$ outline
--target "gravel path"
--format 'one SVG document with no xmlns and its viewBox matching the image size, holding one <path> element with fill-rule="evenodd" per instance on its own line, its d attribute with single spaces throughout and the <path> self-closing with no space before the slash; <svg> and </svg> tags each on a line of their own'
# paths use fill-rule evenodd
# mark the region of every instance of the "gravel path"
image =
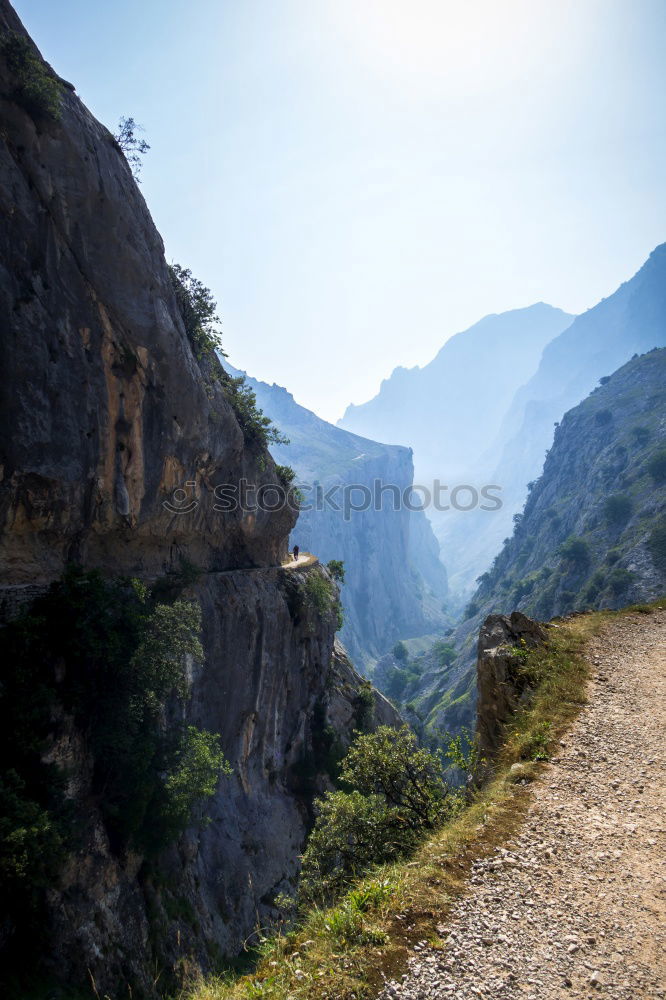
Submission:
<svg viewBox="0 0 666 1000">
<path fill-rule="evenodd" d="M 558 753 L 534 788 L 534 797 L 525 821 L 515 839 L 491 858 L 474 864 L 467 892 L 456 904 L 440 931 L 448 935 L 443 951 L 418 944 L 402 982 L 389 982 L 381 995 L 384 1000 L 493 999 L 548 1000 L 602 996 L 619 1000 L 666 998 L 666 612 L 618 619 L 589 646 L 595 673 L 589 702 L 563 741 Z"/>
</svg>

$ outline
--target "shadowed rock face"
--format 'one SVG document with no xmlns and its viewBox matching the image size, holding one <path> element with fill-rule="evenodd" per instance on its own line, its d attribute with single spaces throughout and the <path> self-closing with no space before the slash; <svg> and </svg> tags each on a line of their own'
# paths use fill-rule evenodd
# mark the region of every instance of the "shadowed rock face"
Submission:
<svg viewBox="0 0 666 1000">
<path fill-rule="evenodd" d="M 207 805 L 212 822 L 203 830 L 192 828 L 161 860 L 149 878 L 140 855 L 115 856 L 91 790 L 91 762 L 84 737 L 56 705 L 47 758 L 67 769 L 68 789 L 81 830 L 76 853 L 69 856 L 59 885 L 49 892 L 45 962 L 67 986 L 86 983 L 92 973 L 100 995 L 155 995 L 154 976 L 160 972 L 160 991 L 184 959 L 206 969 L 214 955 L 235 954 L 253 928 L 275 916 L 274 895 L 292 884 L 311 815 L 312 795 L 329 781 L 321 765 L 304 784 L 301 765 L 313 752 L 316 725 L 337 725 L 342 746 L 349 742 L 356 718 L 360 679 L 334 642 L 334 622 L 294 600 L 308 573 L 325 573 L 315 565 L 301 573 L 280 569 L 295 516 L 290 512 L 249 514 L 213 511 L 215 486 L 247 479 L 258 484 L 279 482 L 266 449 L 246 442 L 213 361 L 198 361 L 191 349 L 172 293 L 162 242 L 123 155 L 110 133 L 92 117 L 68 86 L 62 89 L 62 120 L 35 119 L 10 97 L 14 84 L 0 58 L 0 214 L 0 293 L 2 386 L 0 404 L 0 555 L 3 617 L 10 617 L 57 578 L 70 560 L 112 575 L 131 574 L 149 582 L 187 559 L 201 570 L 198 581 L 183 594 L 202 606 L 204 662 L 189 665 L 189 696 L 176 707 L 183 720 L 218 733 L 233 770 Z M 23 30 L 7 0 L 0 0 L 0 31 Z M 188 513 L 174 513 L 163 506 L 186 483 Z M 391 706 L 377 696 L 376 721 L 398 722 Z M 12 930 L 1 921 L 1 942 L 11 950 Z"/>
<path fill-rule="evenodd" d="M 316 758 L 318 727 L 332 727 L 343 750 L 360 722 L 359 677 L 339 644 L 334 644 L 333 624 L 294 604 L 294 591 L 314 569 L 299 574 L 279 569 L 244 570 L 209 574 L 184 596 L 197 599 L 203 611 L 205 663 L 192 665 L 189 700 L 182 706 L 187 722 L 218 733 L 234 774 L 221 779 L 215 796 L 206 805 L 209 826 L 190 830 L 161 857 L 153 873 L 147 876 L 140 856 L 115 857 L 91 790 L 91 763 L 82 738 L 63 717 L 55 727 L 50 759 L 67 768 L 81 826 L 80 850 L 68 860 L 60 886 L 50 895 L 47 965 L 66 983 L 84 983 L 90 969 L 100 992 L 114 996 L 124 983 L 153 996 L 153 969 L 159 968 L 168 983 L 185 957 L 198 968 L 209 969 L 214 955 L 236 955 L 255 928 L 278 918 L 275 896 L 293 890 L 306 833 L 312 821 L 312 797 L 331 785 L 323 763 Z M 388 701 L 374 692 L 374 724 L 399 725 L 399 717 Z"/>
<path fill-rule="evenodd" d="M 534 648 L 543 644 L 547 635 L 542 627 L 519 612 L 514 612 L 509 615 L 491 615 L 485 620 L 479 635 L 477 669 L 477 734 L 481 751 L 491 757 L 500 747 L 504 727 L 528 692 L 524 679 L 520 673 L 520 659 L 514 654 L 515 647 Z"/>
</svg>

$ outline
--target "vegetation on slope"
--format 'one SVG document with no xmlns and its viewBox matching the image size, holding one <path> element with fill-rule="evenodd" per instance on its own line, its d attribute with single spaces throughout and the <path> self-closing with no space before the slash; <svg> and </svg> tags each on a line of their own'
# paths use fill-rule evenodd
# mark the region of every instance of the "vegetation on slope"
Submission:
<svg viewBox="0 0 666 1000">
<path fill-rule="evenodd" d="M 514 518 L 514 532 L 488 572 L 481 577 L 473 602 L 482 614 L 514 607 L 540 619 L 587 608 L 615 607 L 661 592 L 666 581 L 660 554 L 660 539 L 666 528 L 666 461 L 662 423 L 666 406 L 666 348 L 636 358 L 609 378 L 582 403 L 566 415 L 557 431 L 541 477 L 531 488 L 523 513 Z"/>
<path fill-rule="evenodd" d="M 199 637 L 201 622 L 199 605 L 174 598 L 164 604 L 164 587 L 151 592 L 137 580 L 106 580 L 98 573 L 72 568 L 24 615 L 0 630 L 3 668 L 0 696 L 0 835 L 0 891 L 9 905 L 9 919 L 19 930 L 29 928 L 40 909 L 44 891 L 55 884 L 68 851 L 76 850 L 81 819 L 66 784 L 74 778 L 60 761 L 59 740 L 83 739 L 78 755 L 90 759 L 90 797 L 101 813 L 113 851 L 121 856 L 132 849 L 150 857 L 175 840 L 195 818 L 197 804 L 214 793 L 220 773 L 230 773 L 216 735 L 181 723 L 171 707 L 187 698 L 185 667 L 187 658 L 203 658 Z"/>
<path fill-rule="evenodd" d="M 474 794 L 468 807 L 422 842 L 409 859 L 377 865 L 350 887 L 334 906 L 306 910 L 295 925 L 266 938 L 258 931 L 257 942 L 247 957 L 253 968 L 244 974 L 226 973 L 192 982 L 179 1000 L 353 1000 L 375 996 L 386 976 L 395 977 L 406 965 L 409 946 L 425 938 L 435 947 L 443 946 L 445 913 L 462 887 L 472 861 L 491 852 L 514 832 L 529 801 L 529 782 L 537 777 L 551 751 L 584 702 L 589 669 L 585 659 L 585 644 L 617 613 L 597 612 L 563 621 L 549 630 L 547 648 L 519 654 L 536 688 L 531 702 L 515 717 L 487 784 Z M 650 605 L 629 609 L 651 613 Z"/>
<path fill-rule="evenodd" d="M 59 120 L 61 116 L 61 106 L 62 86 L 61 82 L 38 55 L 28 39 L 18 32 L 8 31 L 0 35 L 0 53 L 5 58 L 13 80 L 12 98 L 26 110 L 33 118 Z"/>
<path fill-rule="evenodd" d="M 172 287 L 187 337 L 198 360 L 209 359 L 214 363 L 214 379 L 220 383 L 235 413 L 247 443 L 265 448 L 270 444 L 289 444 L 288 440 L 257 405 L 256 394 L 243 376 L 232 377 L 219 364 L 214 352 L 224 355 L 221 333 L 218 328 L 217 304 L 210 289 L 192 274 L 191 270 L 173 262 L 168 268 Z M 280 476 L 286 488 L 290 486 L 294 477 L 288 466 L 278 466 Z"/>
<path fill-rule="evenodd" d="M 481 575 L 464 618 L 451 637 L 458 655 L 451 665 L 436 669 L 431 656 L 409 696 L 425 733 L 433 734 L 471 724 L 474 706 L 476 641 L 481 623 L 490 614 L 519 610 L 540 621 L 575 611 L 622 607 L 633 601 L 651 600 L 666 589 L 666 474 L 663 470 L 665 446 L 663 415 L 666 411 L 666 349 L 656 349 L 631 360 L 612 375 L 604 377 L 599 387 L 565 415 L 557 429 L 540 478 L 529 485 L 529 494 L 523 512 L 514 516 L 514 530 L 487 571 Z"/>
</svg>

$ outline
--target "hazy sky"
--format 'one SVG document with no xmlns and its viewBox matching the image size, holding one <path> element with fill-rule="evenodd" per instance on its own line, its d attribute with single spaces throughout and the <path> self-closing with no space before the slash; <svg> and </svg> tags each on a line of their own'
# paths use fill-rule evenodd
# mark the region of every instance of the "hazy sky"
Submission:
<svg viewBox="0 0 666 1000">
<path fill-rule="evenodd" d="M 145 160 L 142 187 L 171 259 L 191 268 L 217 296 L 230 361 L 256 377 L 288 386 L 299 401 L 332 420 L 350 403 L 370 398 L 395 365 L 425 364 L 449 336 L 485 315 L 543 300 L 576 313 L 589 307 L 634 273 L 654 246 L 666 240 L 666 0 L 157 0 L 57 0 L 17 0 L 17 10 L 43 52 L 100 119 L 112 128 L 123 113 L 144 124 L 151 149 Z"/>
</svg>

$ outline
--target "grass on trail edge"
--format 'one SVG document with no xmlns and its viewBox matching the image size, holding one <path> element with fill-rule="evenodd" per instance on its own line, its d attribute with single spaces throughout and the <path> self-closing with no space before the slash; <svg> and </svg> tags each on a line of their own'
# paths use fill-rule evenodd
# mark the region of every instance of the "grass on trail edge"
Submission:
<svg viewBox="0 0 666 1000">
<path fill-rule="evenodd" d="M 411 858 L 375 869 L 331 909 L 310 911 L 294 930 L 265 939 L 254 952 L 254 969 L 243 975 L 231 973 L 192 979 L 177 1000 L 361 1000 L 378 995 L 386 979 L 399 977 L 405 971 L 412 946 L 420 940 L 440 949 L 447 934 L 446 917 L 455 898 L 463 891 L 471 863 L 506 843 L 520 826 L 532 796 L 528 782 L 538 777 L 552 749 L 585 703 L 589 669 L 585 656 L 586 643 L 610 622 L 628 613 L 648 613 L 664 604 L 663 599 L 652 604 L 636 605 L 619 612 L 595 612 L 553 622 L 548 631 L 547 646 L 529 654 L 529 668 L 539 679 L 532 702 L 515 716 L 489 780 L 462 813 L 425 842 Z M 519 762 L 523 765 L 511 773 L 511 766 Z"/>
</svg>

